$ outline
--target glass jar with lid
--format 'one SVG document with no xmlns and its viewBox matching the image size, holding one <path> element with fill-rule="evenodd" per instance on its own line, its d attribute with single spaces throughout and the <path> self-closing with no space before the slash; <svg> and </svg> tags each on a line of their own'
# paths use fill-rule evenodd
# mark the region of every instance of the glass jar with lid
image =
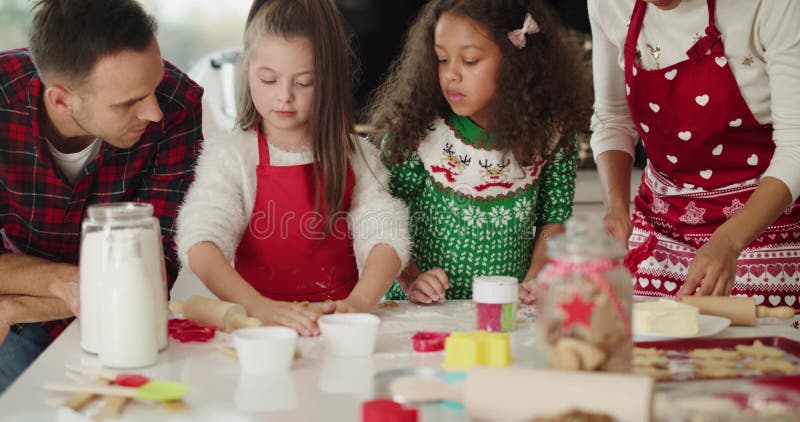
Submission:
<svg viewBox="0 0 800 422">
<path fill-rule="evenodd" d="M 104 342 L 119 340 L 132 332 L 104 332 L 103 327 L 112 320 L 122 323 L 128 322 L 140 324 L 142 319 L 153 320 L 152 330 L 158 350 L 163 350 L 167 344 L 167 289 L 159 220 L 154 217 L 152 204 L 126 202 L 122 203 L 94 204 L 88 207 L 82 230 L 79 265 L 80 279 L 80 310 L 81 346 L 87 352 L 98 353 L 105 348 Z M 141 304 L 135 305 L 130 301 L 113 294 L 112 289 L 120 289 L 130 292 L 140 292 Z M 115 297 L 113 305 L 105 302 Z M 146 304 L 146 308 L 141 310 L 142 304 Z"/>
<path fill-rule="evenodd" d="M 622 263 L 627 250 L 608 234 L 601 218 L 574 218 L 567 222 L 565 232 L 547 242 L 548 262 L 537 277 L 535 289 L 539 311 L 537 322 L 537 340 L 540 350 L 546 354 L 547 366 L 554 369 L 619 372 L 629 372 L 631 364 L 632 338 L 631 325 L 632 276 Z"/>
</svg>

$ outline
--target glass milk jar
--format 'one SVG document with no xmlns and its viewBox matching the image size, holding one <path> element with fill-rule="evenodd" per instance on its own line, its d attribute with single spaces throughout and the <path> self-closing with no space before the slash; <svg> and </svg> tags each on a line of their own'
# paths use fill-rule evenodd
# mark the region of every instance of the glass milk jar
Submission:
<svg viewBox="0 0 800 422">
<path fill-rule="evenodd" d="M 546 354 L 547 366 L 554 369 L 619 372 L 630 372 L 632 346 L 631 325 L 631 308 L 632 294 L 631 275 L 623 265 L 623 260 L 626 250 L 607 233 L 601 218 L 591 219 L 573 219 L 567 222 L 566 231 L 547 242 L 548 262 L 539 274 L 536 283 L 536 293 L 539 316 L 537 320 L 537 341 L 539 350 Z"/>
<path fill-rule="evenodd" d="M 145 203 L 112 203 L 91 205 L 83 224 L 79 266 L 80 274 L 80 311 L 81 345 L 84 350 L 91 353 L 100 353 L 102 349 L 110 350 L 140 334 L 129 331 L 142 327 L 142 321 L 152 320 L 152 331 L 158 351 L 164 349 L 167 343 L 167 292 L 159 221 L 153 215 L 153 206 Z M 125 295 L 133 295 L 129 301 L 119 299 Z M 109 307 L 108 300 L 114 300 L 114 305 Z M 141 339 L 148 343 L 150 339 Z"/>
</svg>

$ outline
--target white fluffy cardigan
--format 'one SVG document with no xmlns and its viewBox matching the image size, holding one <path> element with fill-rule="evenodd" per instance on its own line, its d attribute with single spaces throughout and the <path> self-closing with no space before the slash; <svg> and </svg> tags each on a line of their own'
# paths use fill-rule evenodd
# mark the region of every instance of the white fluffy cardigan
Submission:
<svg viewBox="0 0 800 422">
<path fill-rule="evenodd" d="M 237 247 L 249 223 L 254 206 L 256 190 L 256 168 L 259 161 L 258 140 L 255 131 L 234 130 L 216 139 L 206 140 L 197 164 L 195 180 L 187 193 L 177 219 L 176 243 L 181 262 L 188 267 L 187 251 L 195 244 L 206 241 L 211 242 L 218 246 L 228 260 L 233 261 Z M 381 161 L 377 149 L 366 142 L 359 141 L 361 152 L 349 158 L 356 178 L 349 213 L 350 228 L 354 241 L 354 252 L 360 272 L 373 246 L 383 243 L 393 247 L 398 254 L 403 267 L 408 263 L 410 246 L 407 210 L 403 203 L 388 193 L 389 173 Z M 293 153 L 280 150 L 269 144 L 271 166 L 284 166 L 312 163 L 311 153 Z"/>
</svg>

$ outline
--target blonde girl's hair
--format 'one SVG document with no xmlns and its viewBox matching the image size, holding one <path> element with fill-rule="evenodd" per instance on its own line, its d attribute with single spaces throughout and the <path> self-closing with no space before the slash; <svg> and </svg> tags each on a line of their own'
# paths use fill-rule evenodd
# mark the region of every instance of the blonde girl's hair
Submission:
<svg viewBox="0 0 800 422">
<path fill-rule="evenodd" d="M 277 36 L 289 39 L 300 37 L 308 38 L 312 43 L 314 88 L 311 117 L 309 124 L 312 149 L 314 159 L 315 189 L 318 205 L 322 201 L 328 216 L 342 210 L 346 186 L 348 157 L 357 149 L 352 135 L 354 130 L 353 102 L 351 87 L 350 61 L 353 55 L 343 28 L 341 15 L 333 0 L 256 0 L 251 6 L 246 25 L 241 68 L 241 89 L 236 126 L 244 130 L 253 130 L 261 124 L 262 119 L 255 107 L 249 88 L 248 68 L 252 50 L 260 37 L 266 35 Z"/>
</svg>

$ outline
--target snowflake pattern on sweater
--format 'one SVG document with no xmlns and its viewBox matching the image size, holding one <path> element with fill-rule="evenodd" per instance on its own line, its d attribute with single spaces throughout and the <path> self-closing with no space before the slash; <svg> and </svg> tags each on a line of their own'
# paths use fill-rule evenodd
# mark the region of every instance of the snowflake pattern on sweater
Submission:
<svg viewBox="0 0 800 422">
<path fill-rule="evenodd" d="M 450 278 L 450 287 L 446 294 L 447 299 L 471 299 L 473 277 L 484 275 L 504 275 L 522 278 L 530 267 L 535 226 L 551 223 L 564 223 L 572 214 L 577 153 L 573 147 L 571 154 L 556 154 L 552 162 L 523 166 L 509 153 L 495 149 L 490 136 L 468 118 L 452 114 L 446 119 L 439 119 L 432 125 L 429 133 L 415 152 L 409 153 L 403 162 L 391 166 L 390 188 L 393 195 L 401 199 L 409 208 L 413 261 L 422 272 L 441 267 Z M 387 299 L 401 300 L 406 298 L 402 288 L 395 282 L 387 294 Z"/>
</svg>

